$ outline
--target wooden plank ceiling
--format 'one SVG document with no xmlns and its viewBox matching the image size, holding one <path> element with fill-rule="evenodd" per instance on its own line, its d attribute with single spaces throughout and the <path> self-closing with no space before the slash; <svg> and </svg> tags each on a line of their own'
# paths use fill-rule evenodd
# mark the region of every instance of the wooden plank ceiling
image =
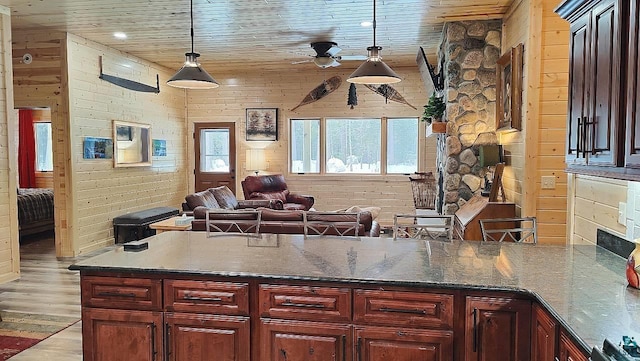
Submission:
<svg viewBox="0 0 640 361">
<path fill-rule="evenodd" d="M 338 55 L 366 55 L 366 48 L 373 44 L 373 27 L 362 27 L 360 22 L 373 20 L 373 0 L 193 0 L 194 12 L 195 51 L 202 54 L 200 61 L 209 72 L 246 68 L 281 69 L 285 66 L 298 67 L 314 67 L 314 63 L 290 64 L 297 61 L 307 60 L 316 53 L 309 46 L 312 41 L 335 41 L 342 50 Z M 0 0 L 0 4 L 11 8 L 13 30 L 46 28 L 52 31 L 66 31 L 173 69 L 179 68 L 184 60 L 184 53 L 190 50 L 189 21 L 189 0 Z M 422 45 L 432 62 L 435 57 L 444 22 L 450 20 L 502 18 L 513 0 L 377 0 L 377 17 L 376 44 L 383 47 L 382 57 L 391 67 L 414 64 L 418 48 Z M 343 61 L 341 65 L 356 68 L 362 61 Z M 113 32 L 125 32 L 128 36 L 126 40 L 115 39 Z"/>
</svg>

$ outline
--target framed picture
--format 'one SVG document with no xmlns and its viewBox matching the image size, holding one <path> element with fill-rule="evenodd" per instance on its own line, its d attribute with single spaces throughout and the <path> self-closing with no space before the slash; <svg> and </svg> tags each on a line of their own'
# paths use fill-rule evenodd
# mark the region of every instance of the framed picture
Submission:
<svg viewBox="0 0 640 361">
<path fill-rule="evenodd" d="M 152 147 L 153 145 L 152 151 L 152 155 L 155 156 L 165 156 L 167 155 L 166 150 L 166 140 L 154 139 L 152 141 Z"/>
<path fill-rule="evenodd" d="M 522 102 L 523 58 L 523 54 L 524 48 L 523 44 L 519 44 L 498 59 L 496 69 L 496 128 L 498 131 L 511 129 L 522 130 L 521 120 Z"/>
<path fill-rule="evenodd" d="M 112 139 L 106 138 L 84 137 L 83 146 L 83 159 L 113 159 L 113 143 Z"/>
<path fill-rule="evenodd" d="M 277 108 L 246 108 L 246 141 L 273 141 L 277 140 L 278 131 L 277 130 Z"/>
</svg>

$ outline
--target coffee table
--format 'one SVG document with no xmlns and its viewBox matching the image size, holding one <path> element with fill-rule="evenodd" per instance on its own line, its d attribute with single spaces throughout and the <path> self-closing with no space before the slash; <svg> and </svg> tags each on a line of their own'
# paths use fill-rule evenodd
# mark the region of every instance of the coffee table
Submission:
<svg viewBox="0 0 640 361">
<path fill-rule="evenodd" d="M 149 225 L 150 228 L 156 230 L 156 235 L 165 231 L 186 231 L 191 229 L 191 223 L 183 225 L 176 225 L 175 220 L 183 218 L 178 216 L 172 217 Z"/>
</svg>

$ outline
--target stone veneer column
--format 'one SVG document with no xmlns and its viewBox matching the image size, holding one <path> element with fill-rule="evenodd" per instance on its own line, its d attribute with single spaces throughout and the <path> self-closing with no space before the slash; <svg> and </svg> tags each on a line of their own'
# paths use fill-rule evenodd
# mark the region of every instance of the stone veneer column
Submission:
<svg viewBox="0 0 640 361">
<path fill-rule="evenodd" d="M 443 214 L 453 214 L 469 199 L 476 193 L 481 192 L 486 169 L 478 165 L 478 146 L 498 143 L 495 131 L 496 69 L 496 61 L 500 57 L 502 21 L 469 21 L 445 23 L 439 57 L 445 73 L 444 95 L 446 106 L 447 134 L 440 138 L 438 147 L 439 171 L 443 176 Z"/>
</svg>

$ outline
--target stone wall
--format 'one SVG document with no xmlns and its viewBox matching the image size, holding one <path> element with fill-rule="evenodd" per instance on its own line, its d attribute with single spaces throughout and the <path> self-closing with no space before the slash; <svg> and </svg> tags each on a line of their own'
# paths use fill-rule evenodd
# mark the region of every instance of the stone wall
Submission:
<svg viewBox="0 0 640 361">
<path fill-rule="evenodd" d="M 483 177 L 488 170 L 478 165 L 478 150 L 480 145 L 497 144 L 495 130 L 496 64 L 501 52 L 501 21 L 474 21 L 445 23 L 439 55 L 445 76 L 444 95 L 446 103 L 447 134 L 439 140 L 438 150 L 444 153 L 437 156 L 442 159 L 439 171 L 443 176 L 443 214 L 453 214 L 469 199 L 476 193 L 480 193 L 484 185 Z"/>
</svg>

